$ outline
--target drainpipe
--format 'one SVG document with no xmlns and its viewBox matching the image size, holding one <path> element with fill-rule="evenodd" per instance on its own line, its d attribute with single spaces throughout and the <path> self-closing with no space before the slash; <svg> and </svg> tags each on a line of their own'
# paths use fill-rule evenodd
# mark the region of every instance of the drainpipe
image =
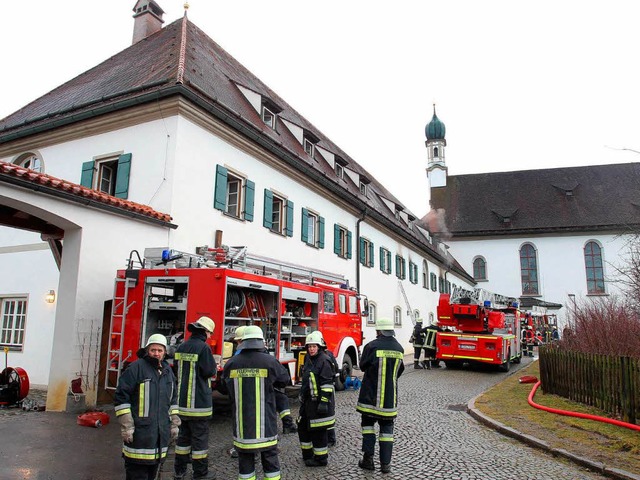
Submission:
<svg viewBox="0 0 640 480">
<path fill-rule="evenodd" d="M 360 218 L 356 222 L 356 279 L 356 288 L 358 293 L 360 293 L 360 253 L 361 255 L 360 248 L 360 224 L 366 217 L 367 213 L 367 209 L 364 209 L 361 214 Z"/>
</svg>

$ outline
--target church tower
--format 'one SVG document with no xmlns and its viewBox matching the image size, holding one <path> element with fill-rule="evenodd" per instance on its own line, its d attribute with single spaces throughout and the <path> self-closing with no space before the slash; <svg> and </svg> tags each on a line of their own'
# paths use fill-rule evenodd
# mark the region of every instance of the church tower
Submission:
<svg viewBox="0 0 640 480">
<path fill-rule="evenodd" d="M 428 164 L 426 170 L 430 188 L 446 186 L 447 174 L 447 169 L 445 161 L 445 153 L 446 141 L 445 137 L 446 129 L 444 123 L 437 117 L 436 113 L 435 104 L 433 106 L 433 116 L 430 122 L 426 125 L 425 130 L 426 140 L 425 144 L 428 151 Z"/>
</svg>

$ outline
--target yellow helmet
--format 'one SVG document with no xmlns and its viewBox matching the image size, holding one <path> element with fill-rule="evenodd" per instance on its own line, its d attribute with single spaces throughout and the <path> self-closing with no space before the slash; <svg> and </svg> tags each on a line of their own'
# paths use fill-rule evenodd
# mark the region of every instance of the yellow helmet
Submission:
<svg viewBox="0 0 640 480">
<path fill-rule="evenodd" d="M 314 331 L 309 334 L 308 334 L 306 338 L 305 345 L 315 344 L 319 346 L 323 346 L 324 345 L 324 341 L 322 333 L 319 331 Z"/>
</svg>

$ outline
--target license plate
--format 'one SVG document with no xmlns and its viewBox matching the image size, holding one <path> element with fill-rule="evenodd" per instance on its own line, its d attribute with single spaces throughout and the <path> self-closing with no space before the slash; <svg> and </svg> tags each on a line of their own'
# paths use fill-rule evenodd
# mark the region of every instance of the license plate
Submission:
<svg viewBox="0 0 640 480">
<path fill-rule="evenodd" d="M 476 345 L 472 344 L 460 344 L 459 347 L 462 350 L 474 350 L 476 349 Z"/>
</svg>

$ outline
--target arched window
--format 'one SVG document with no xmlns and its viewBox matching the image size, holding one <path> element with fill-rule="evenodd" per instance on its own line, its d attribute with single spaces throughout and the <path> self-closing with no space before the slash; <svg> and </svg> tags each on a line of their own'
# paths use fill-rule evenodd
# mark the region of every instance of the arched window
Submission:
<svg viewBox="0 0 640 480">
<path fill-rule="evenodd" d="M 439 151 L 438 147 L 434 147 L 434 157 L 438 157 Z"/>
<path fill-rule="evenodd" d="M 394 309 L 394 325 L 397 326 L 401 326 L 402 324 L 402 310 L 399 306 L 395 306 Z"/>
<path fill-rule="evenodd" d="M 413 315 L 414 315 L 413 319 L 417 319 L 421 318 L 420 313 L 421 312 L 417 309 L 414 309 Z"/>
<path fill-rule="evenodd" d="M 603 262 L 602 259 L 602 248 L 594 241 L 590 241 L 585 244 L 584 250 L 585 264 L 586 270 L 587 288 L 588 294 L 605 294 Z"/>
<path fill-rule="evenodd" d="M 429 288 L 429 278 L 428 265 L 426 260 L 423 260 L 422 284 L 423 289 L 424 288 Z"/>
<path fill-rule="evenodd" d="M 44 165 L 39 155 L 35 153 L 29 152 L 21 155 L 16 159 L 14 163 L 20 166 L 34 171 L 40 173 L 44 173 Z"/>
<path fill-rule="evenodd" d="M 368 305 L 369 309 L 368 315 L 367 318 L 367 324 L 370 325 L 375 325 L 375 323 L 377 316 L 377 307 L 376 303 L 369 301 Z"/>
<path fill-rule="evenodd" d="M 520 249 L 520 263 L 521 271 L 522 293 L 524 295 L 538 295 L 539 293 L 538 283 L 537 260 L 536 251 L 532 244 L 524 244 Z"/>
<path fill-rule="evenodd" d="M 486 260 L 482 257 L 476 257 L 473 261 L 473 277 L 475 281 L 483 280 L 487 280 L 486 264 Z"/>
</svg>

